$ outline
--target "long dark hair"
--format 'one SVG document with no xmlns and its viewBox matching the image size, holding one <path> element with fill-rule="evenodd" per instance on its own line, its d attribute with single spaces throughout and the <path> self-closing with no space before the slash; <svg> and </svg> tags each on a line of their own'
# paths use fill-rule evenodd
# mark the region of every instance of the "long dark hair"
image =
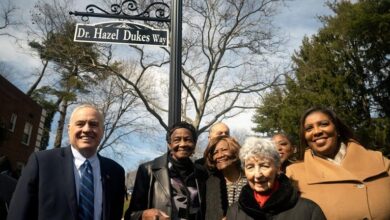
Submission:
<svg viewBox="0 0 390 220">
<path fill-rule="evenodd" d="M 307 142 L 305 138 L 305 131 L 304 124 L 306 119 L 309 114 L 316 112 L 320 112 L 328 116 L 329 118 L 335 126 L 338 136 L 338 141 L 341 142 L 345 143 L 352 139 L 353 140 L 357 142 L 357 140 L 351 128 L 344 123 L 336 114 L 334 111 L 328 108 L 319 106 L 315 106 L 310 108 L 305 111 L 301 117 L 300 122 L 299 138 L 300 140 L 300 147 L 298 150 L 299 159 L 303 159 L 304 152 L 305 150 L 308 146 Z"/>
</svg>

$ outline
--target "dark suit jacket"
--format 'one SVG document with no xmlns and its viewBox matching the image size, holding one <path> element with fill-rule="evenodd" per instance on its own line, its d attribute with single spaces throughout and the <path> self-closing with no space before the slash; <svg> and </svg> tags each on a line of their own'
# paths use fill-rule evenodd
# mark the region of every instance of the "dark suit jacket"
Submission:
<svg viewBox="0 0 390 220">
<path fill-rule="evenodd" d="M 77 220 L 78 216 L 78 208 L 76 190 L 75 184 L 73 156 L 70 147 L 62 148 L 36 152 L 31 155 L 25 168 L 24 168 L 11 201 L 10 209 L 8 215 L 8 220 L 23 220 L 32 219 L 47 220 L 52 219 Z M 125 194 L 124 173 L 124 169 L 117 163 L 107 158 L 98 156 L 100 162 L 103 193 L 103 199 L 102 220 L 117 220 L 121 219 Z"/>
<path fill-rule="evenodd" d="M 152 208 L 156 208 L 162 210 L 170 216 L 172 216 L 172 200 L 170 179 L 169 174 L 167 153 L 161 156 L 154 159 L 154 160 L 140 165 L 138 169 L 134 186 L 134 189 L 129 207 L 126 212 L 125 216 L 125 220 L 130 220 L 128 219 L 136 220 L 140 219 L 144 210 Z M 195 177 L 198 184 L 198 188 L 200 195 L 202 210 L 203 213 L 204 209 L 204 201 L 205 183 L 207 176 L 206 172 L 200 165 L 195 165 Z"/>
<path fill-rule="evenodd" d="M 7 216 L 9 204 L 13 193 L 15 189 L 17 181 L 13 178 L 5 174 L 0 173 L 0 220 L 5 220 Z"/>
</svg>

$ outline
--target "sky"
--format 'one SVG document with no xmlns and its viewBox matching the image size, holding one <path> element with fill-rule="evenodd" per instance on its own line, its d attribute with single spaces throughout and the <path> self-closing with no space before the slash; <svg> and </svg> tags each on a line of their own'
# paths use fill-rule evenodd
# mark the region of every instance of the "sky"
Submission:
<svg viewBox="0 0 390 220">
<path fill-rule="evenodd" d="M 275 25 L 279 28 L 279 32 L 288 37 L 288 40 L 285 45 L 284 51 L 289 58 L 293 54 L 294 50 L 298 50 L 304 36 L 310 36 L 316 33 L 321 26 L 318 16 L 328 15 L 332 13 L 325 4 L 326 0 L 286 0 L 286 7 L 280 8 L 278 15 L 275 18 Z M 25 77 L 30 72 L 35 69 L 40 70 L 41 64 L 39 60 L 26 51 L 26 42 L 22 40 L 17 42 L 13 39 L 5 36 L 0 36 L 0 63 L 6 63 L 8 69 L 11 74 L 4 76 L 25 93 L 30 83 Z M 140 161 L 146 161 L 158 156 L 161 152 L 152 148 L 148 148 L 143 146 L 134 146 L 131 151 L 127 151 L 125 155 L 119 156 L 109 151 L 101 153 L 112 158 L 124 166 L 126 170 L 131 169 L 135 169 Z M 250 133 L 250 128 L 254 126 L 251 120 L 254 111 L 249 111 L 225 122 L 230 126 L 233 134 L 235 130 L 245 130 Z M 15 15 L 29 25 L 29 21 L 30 11 L 36 1 L 32 0 L 10 0 L 18 8 Z M 10 27 L 7 31 L 22 39 L 26 39 L 26 28 L 22 26 L 17 27 Z M 74 10 L 80 11 L 92 1 L 78 0 Z M 0 7 L 4 7 L 4 3 L 8 0 L 0 0 Z M 286 62 L 291 62 L 287 59 Z"/>
</svg>

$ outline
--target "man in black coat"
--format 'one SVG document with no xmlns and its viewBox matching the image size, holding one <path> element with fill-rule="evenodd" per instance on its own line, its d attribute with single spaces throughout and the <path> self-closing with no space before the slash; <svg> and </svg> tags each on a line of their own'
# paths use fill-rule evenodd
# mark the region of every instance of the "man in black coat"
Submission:
<svg viewBox="0 0 390 220">
<path fill-rule="evenodd" d="M 10 209 L 8 215 L 8 220 L 16 220 L 35 219 L 46 220 L 51 219 L 78 220 L 82 209 L 78 208 L 81 196 L 79 193 L 84 186 L 83 178 L 81 176 L 83 164 L 88 162 L 92 168 L 93 199 L 92 210 L 94 210 L 90 215 L 90 219 L 101 220 L 121 220 L 125 193 L 125 179 L 124 170 L 120 165 L 113 161 L 97 154 L 97 150 L 103 135 L 103 116 L 96 107 L 88 104 L 76 107 L 71 116 L 68 128 L 69 139 L 71 146 L 63 148 L 49 150 L 33 153 L 30 157 L 28 162 L 22 173 L 11 201 Z"/>
</svg>

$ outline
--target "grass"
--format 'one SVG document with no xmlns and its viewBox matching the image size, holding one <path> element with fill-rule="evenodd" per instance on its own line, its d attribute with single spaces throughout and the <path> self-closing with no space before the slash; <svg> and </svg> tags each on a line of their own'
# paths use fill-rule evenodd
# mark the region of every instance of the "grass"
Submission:
<svg viewBox="0 0 390 220">
<path fill-rule="evenodd" d="M 125 197 L 124 203 L 123 212 L 123 217 L 125 213 L 129 206 L 130 200 L 131 197 L 129 196 L 127 201 Z"/>
</svg>

